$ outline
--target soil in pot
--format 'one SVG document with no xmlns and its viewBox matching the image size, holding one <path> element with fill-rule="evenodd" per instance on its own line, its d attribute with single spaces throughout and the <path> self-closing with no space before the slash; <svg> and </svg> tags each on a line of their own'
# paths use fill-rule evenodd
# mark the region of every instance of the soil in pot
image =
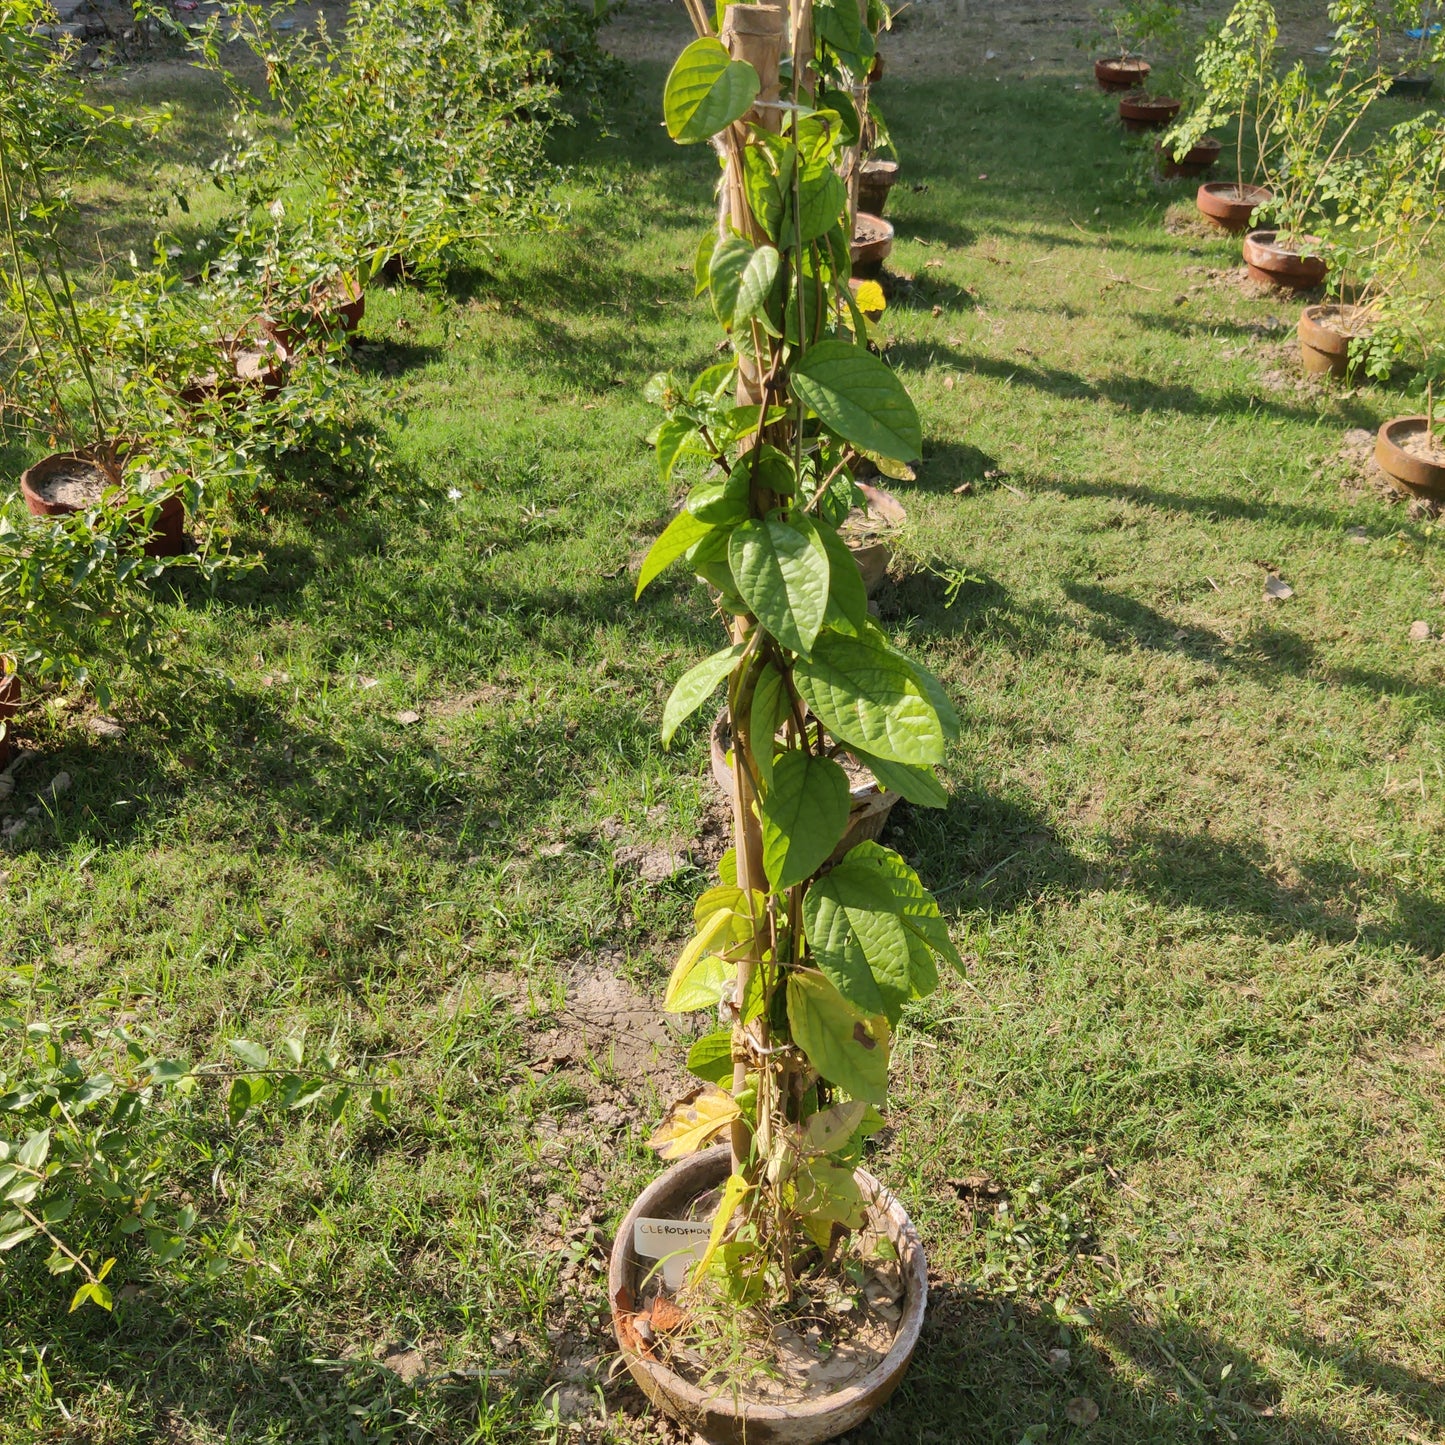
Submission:
<svg viewBox="0 0 1445 1445">
<path fill-rule="evenodd" d="M 850 754 L 841 751 L 835 758 L 847 776 L 850 793 L 850 809 L 848 826 L 842 839 L 829 861 L 836 861 L 860 843 L 878 839 L 900 795 L 882 786 L 871 771 Z M 724 708 L 715 719 L 710 740 L 711 767 L 714 781 L 724 798 L 732 797 L 731 735 L 727 712 Z"/>
<path fill-rule="evenodd" d="M 1351 339 L 1369 334 L 1374 315 L 1368 308 L 1351 305 L 1329 304 L 1305 307 L 1301 315 L 1298 330 L 1303 366 L 1307 373 L 1318 375 L 1328 374 L 1344 379 L 1349 369 Z"/>
<path fill-rule="evenodd" d="M 1161 142 L 1156 146 L 1159 172 L 1164 179 L 1198 178 L 1208 173 L 1218 160 L 1222 148 L 1220 141 L 1213 137 L 1206 137 L 1183 156 L 1176 160 L 1171 150 Z"/>
<path fill-rule="evenodd" d="M 119 465 L 112 457 L 97 450 L 51 455 L 21 474 L 20 489 L 32 516 L 58 516 L 83 511 L 100 503 L 106 492 L 121 481 Z M 154 557 L 176 556 L 184 549 L 184 506 L 180 497 L 174 493 L 163 501 L 155 518 L 151 535 L 144 547 L 145 554 Z"/>
<path fill-rule="evenodd" d="M 1168 97 L 1153 97 L 1137 90 L 1120 98 L 1119 105 L 1119 115 L 1125 129 L 1132 132 L 1142 132 L 1165 127 L 1179 114 L 1182 102 Z"/>
<path fill-rule="evenodd" d="M 1098 58 L 1094 63 L 1094 73 L 1100 88 L 1106 91 L 1133 91 L 1142 89 L 1151 72 L 1151 65 L 1141 58 L 1133 57 Z"/>
<path fill-rule="evenodd" d="M 1392 418 L 1382 425 L 1377 435 L 1375 458 L 1382 470 L 1406 493 L 1445 501 L 1445 443 L 1438 434 L 1431 436 L 1425 416 Z"/>
<path fill-rule="evenodd" d="M 877 216 L 860 210 L 855 218 L 854 235 L 850 250 L 853 276 L 863 279 L 876 279 L 893 247 L 894 227 Z"/>
<path fill-rule="evenodd" d="M 1272 199 L 1272 192 L 1266 187 L 1250 185 L 1241 186 L 1233 182 L 1214 182 L 1201 185 L 1196 197 L 1196 205 L 1200 212 L 1216 225 L 1232 234 L 1240 234 L 1246 231 L 1255 209 Z"/>
<path fill-rule="evenodd" d="M 900 1204 L 864 1169 L 854 1174 L 869 1208 L 866 1224 L 843 1244 L 843 1254 L 856 1268 L 856 1280 L 837 1266 L 800 1281 L 796 1303 L 769 1310 L 718 1304 L 708 1284 L 675 1296 L 660 1285 L 634 1244 L 638 1218 L 707 1222 L 715 1211 L 719 1189 L 731 1166 L 727 1148 L 711 1149 L 675 1165 L 641 1195 L 618 1232 L 608 1271 L 614 1326 L 627 1368 L 652 1401 L 707 1441 L 759 1445 L 815 1445 L 860 1424 L 893 1392 L 912 1358 L 926 1305 L 927 1275 L 921 1244 Z"/>
<path fill-rule="evenodd" d="M 860 171 L 858 194 L 858 211 L 879 217 L 883 216 L 891 190 L 898 179 L 899 167 L 898 162 L 877 159 L 866 161 Z"/>
<path fill-rule="evenodd" d="M 1257 282 L 1274 285 L 1294 290 L 1308 290 L 1323 283 L 1327 272 L 1326 260 L 1317 250 L 1322 244 L 1318 238 L 1310 236 L 1295 237 L 1283 243 L 1275 230 L 1257 230 L 1246 237 L 1243 247 L 1243 257 L 1250 277 Z"/>
<path fill-rule="evenodd" d="M 186 405 L 201 406 L 217 397 L 243 407 L 247 391 L 259 387 L 267 398 L 274 397 L 284 382 L 288 355 L 276 341 L 269 339 L 247 343 L 238 339 L 222 348 L 223 368 L 209 372 L 186 386 L 178 394 Z"/>
</svg>

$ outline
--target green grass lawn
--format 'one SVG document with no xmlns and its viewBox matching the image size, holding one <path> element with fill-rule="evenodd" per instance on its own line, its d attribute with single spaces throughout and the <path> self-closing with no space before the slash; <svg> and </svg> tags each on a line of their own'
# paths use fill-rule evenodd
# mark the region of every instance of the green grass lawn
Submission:
<svg viewBox="0 0 1445 1445">
<path fill-rule="evenodd" d="M 1445 646 L 1408 640 L 1414 620 L 1445 633 L 1441 527 L 1349 479 L 1341 435 L 1407 407 L 1386 391 L 1302 391 L 1280 381 L 1298 307 L 1207 274 L 1238 263 L 1235 243 L 1165 230 L 1190 188 L 1160 188 L 1075 74 L 999 83 L 902 74 L 882 94 L 903 154 L 887 354 L 918 400 L 928 437 L 883 621 L 945 679 L 965 718 L 942 814 L 899 808 L 888 836 L 938 893 L 969 971 L 907 1014 L 895 1061 L 896 1102 L 870 1165 L 906 1199 L 929 1249 L 935 1293 L 923 1344 L 900 1392 L 856 1442 L 1437 1442 L 1445 1438 L 1445 957 Z M 439 299 L 408 289 L 370 295 L 358 363 L 391 387 L 375 416 L 396 449 L 386 485 L 296 487 L 239 520 L 238 546 L 262 551 L 266 570 L 169 610 L 172 653 L 191 668 L 123 701 L 124 738 L 96 738 L 85 707 L 51 699 L 25 721 L 34 746 L 12 814 L 64 769 L 75 784 L 0 856 L 0 964 L 29 965 L 62 1005 L 101 996 L 194 1059 L 239 1033 L 271 1044 L 298 1029 L 404 1063 L 393 1118 L 283 1131 L 262 1115 L 232 1130 L 212 1099 L 178 1190 L 217 1223 L 244 1218 L 259 1264 L 210 1284 L 132 1281 L 113 1312 L 65 1313 L 71 1290 L 23 1248 L 0 1261 L 0 1443 L 675 1440 L 609 1372 L 603 1248 L 655 1161 L 641 1146 L 676 1079 L 680 1052 L 654 1006 L 719 842 L 701 720 L 666 754 L 657 739 L 663 696 L 719 635 L 696 587 L 672 575 L 633 604 L 635 564 L 675 503 L 645 448 L 647 375 L 707 364 L 715 336 L 689 275 L 715 172 L 705 149 L 674 150 L 655 121 L 664 70 L 644 63 L 608 139 L 572 138 L 571 218 L 560 234 L 508 244 Z M 600 1399 L 610 1418 L 548 1424 L 543 1392 L 561 1382 L 569 1411 Z M 206 100 L 186 91 L 187 125 L 207 133 Z M 1101 1411 L 1089 1429 L 1065 1415 L 1080 1395 Z M 1266 600 L 1271 568 L 1295 595 Z"/>
</svg>

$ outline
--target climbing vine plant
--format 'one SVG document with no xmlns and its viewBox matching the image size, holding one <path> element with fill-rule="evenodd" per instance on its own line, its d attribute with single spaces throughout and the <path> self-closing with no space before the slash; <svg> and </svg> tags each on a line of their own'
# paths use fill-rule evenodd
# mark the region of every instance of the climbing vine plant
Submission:
<svg viewBox="0 0 1445 1445">
<path fill-rule="evenodd" d="M 734 1161 L 694 1283 L 709 1273 L 740 1299 L 788 1296 L 799 1269 L 832 1253 L 838 1234 L 862 1225 L 865 1204 L 853 1174 L 865 1138 L 880 1127 L 893 1037 L 905 1005 L 937 987 L 937 958 L 959 962 L 936 902 L 898 853 L 869 840 L 849 846 L 850 784 L 839 756 L 847 752 L 913 803 L 940 807 L 947 799 L 933 772 L 959 722 L 940 684 L 872 620 L 860 571 L 837 529 L 856 499 L 854 471 L 862 458 L 903 465 L 921 455 L 920 419 L 898 375 L 867 348 L 866 324 L 851 297 L 845 153 L 860 129 L 843 87 L 808 88 L 804 66 L 792 66 L 786 95 L 776 82 L 782 11 L 738 4 L 723 11 L 721 37 L 694 6 L 698 39 L 681 54 L 665 86 L 666 128 L 679 144 L 713 143 L 722 166 L 720 224 L 699 245 L 694 274 L 728 341 L 728 357 L 692 380 L 655 377 L 649 393 L 667 414 L 653 436 L 663 477 L 695 459 L 707 468 L 642 564 L 638 592 L 680 560 L 707 586 L 728 629 L 728 645 L 684 673 L 664 707 L 665 740 L 724 683 L 732 743 L 734 844 L 695 910 L 696 931 L 672 970 L 663 1006 L 673 1012 L 719 1011 L 723 1026 L 694 1043 L 687 1061 L 701 1086 L 672 1108 L 652 1141 L 666 1159 L 679 1158 L 726 1134 Z M 853 1 L 818 3 L 800 17 L 817 34 L 866 36 Z M 852 14 L 846 33 L 831 12 Z"/>
</svg>

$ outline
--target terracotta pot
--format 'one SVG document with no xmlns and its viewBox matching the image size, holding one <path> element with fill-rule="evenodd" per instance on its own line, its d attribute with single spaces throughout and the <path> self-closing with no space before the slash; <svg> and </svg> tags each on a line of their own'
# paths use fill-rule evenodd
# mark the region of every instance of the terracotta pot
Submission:
<svg viewBox="0 0 1445 1445">
<path fill-rule="evenodd" d="M 894 229 L 892 225 L 878 217 L 859 210 L 855 220 L 854 235 L 850 250 L 853 275 L 863 279 L 875 279 L 880 273 L 884 262 L 891 253 L 894 239 Z"/>
<path fill-rule="evenodd" d="M 9 658 L 0 657 L 0 726 L 4 726 L 4 735 L 0 737 L 0 770 L 8 767 L 12 754 L 12 741 L 11 720 L 18 712 L 21 701 L 21 685 Z"/>
<path fill-rule="evenodd" d="M 1382 470 L 1407 494 L 1445 501 L 1445 459 L 1435 460 L 1417 455 L 1405 449 L 1405 444 L 1412 436 L 1417 437 L 1428 427 L 1425 416 L 1409 416 L 1390 419 L 1381 426 L 1377 435 L 1375 458 Z M 1445 454 L 1445 449 L 1437 439 L 1436 448 Z"/>
<path fill-rule="evenodd" d="M 878 217 L 883 216 L 890 193 L 898 178 L 899 166 L 897 162 L 877 159 L 865 162 L 860 173 L 858 193 L 858 211 Z"/>
<path fill-rule="evenodd" d="M 293 326 L 264 316 L 259 320 L 263 331 L 289 355 L 295 353 L 308 336 L 316 335 L 325 340 L 338 333 L 346 337 L 355 331 L 365 313 L 365 295 L 358 278 L 348 274 L 337 278 L 330 286 L 314 288 L 307 304 L 303 309 L 308 318 Z"/>
<path fill-rule="evenodd" d="M 842 839 L 828 861 L 836 862 L 859 843 L 878 840 L 890 814 L 901 795 L 881 786 L 869 771 L 849 758 L 851 799 L 848 825 Z M 730 724 L 725 708 L 716 717 L 710 737 L 710 757 L 713 780 L 725 798 L 732 798 L 733 776 L 728 754 L 731 748 Z"/>
<path fill-rule="evenodd" d="M 1272 199 L 1272 192 L 1266 187 L 1250 185 L 1240 186 L 1234 182 L 1214 182 L 1201 185 L 1196 197 L 1196 205 L 1200 212 L 1222 229 L 1233 234 L 1240 234 L 1247 230 L 1254 211 L 1260 206 Z"/>
<path fill-rule="evenodd" d="M 1386 93 L 1391 96 L 1402 98 L 1423 98 L 1429 95 L 1433 89 L 1434 79 L 1433 74 L 1401 74 L 1392 78 Z"/>
<path fill-rule="evenodd" d="M 921 1242 L 903 1206 L 871 1173 L 859 1167 L 853 1174 L 867 1203 L 871 1223 L 895 1244 L 906 1284 L 903 1312 L 890 1352 L 862 1379 L 836 1392 L 785 1405 L 753 1401 L 723 1385 L 711 1391 L 691 1384 L 655 1358 L 631 1350 L 620 1317 L 630 1316 L 645 1270 L 632 1245 L 636 1222 L 642 1218 L 683 1218 L 695 1200 L 721 1184 L 730 1170 L 730 1151 L 724 1146 L 704 1151 L 672 1166 L 640 1195 L 619 1228 L 610 1258 L 608 1284 L 615 1333 L 628 1371 L 651 1401 L 684 1427 L 714 1445 L 819 1445 L 862 1423 L 890 1397 L 899 1384 L 917 1346 L 927 1305 L 927 1265 Z"/>
<path fill-rule="evenodd" d="M 75 453 L 52 454 L 21 473 L 20 490 L 30 512 L 37 516 L 62 516 L 82 511 L 98 502 L 106 490 L 120 482 L 120 460 L 125 453 L 92 446 Z M 175 556 L 184 550 L 184 505 L 179 495 L 173 493 L 161 503 L 151 534 L 144 547 L 145 555 L 153 557 Z M 56 496 L 56 485 L 63 478 L 83 478 L 88 471 L 92 480 L 78 480 L 78 485 L 67 496 Z M 140 520 L 138 508 L 134 519 Z"/>
<path fill-rule="evenodd" d="M 1141 58 L 1133 57 L 1098 58 L 1094 63 L 1094 73 L 1100 88 L 1106 91 L 1133 91 L 1142 89 L 1151 73 L 1151 65 Z"/>
<path fill-rule="evenodd" d="M 1213 137 L 1205 137 L 1177 161 L 1161 141 L 1156 147 L 1160 175 L 1165 179 L 1197 178 L 1207 174 L 1217 161 L 1221 151 L 1221 142 Z"/>
<path fill-rule="evenodd" d="M 279 343 L 269 338 L 247 344 L 238 340 L 221 348 L 223 361 L 228 373 L 212 372 L 190 383 L 179 392 L 180 401 L 191 406 L 199 406 L 219 397 L 243 407 L 249 390 L 259 387 L 268 400 L 276 395 L 284 383 L 289 356 Z"/>
<path fill-rule="evenodd" d="M 857 484 L 864 499 L 864 507 L 850 514 L 843 524 L 842 533 L 859 567 L 869 597 L 874 594 L 885 576 L 893 554 L 893 542 L 886 534 L 898 530 L 906 520 L 906 512 L 901 503 L 890 493 L 880 488 L 861 482 Z"/>
<path fill-rule="evenodd" d="M 1367 308 L 1332 304 L 1308 306 L 1302 311 L 1298 327 L 1303 369 L 1310 374 L 1328 374 L 1343 379 L 1349 371 L 1349 348 L 1351 338 L 1368 334 L 1373 315 Z M 1333 320 L 1337 325 L 1324 324 Z"/>
<path fill-rule="evenodd" d="M 1250 233 L 1244 241 L 1243 256 L 1250 276 L 1256 281 L 1296 290 L 1308 290 L 1322 283 L 1327 273 L 1327 263 L 1322 255 L 1311 253 L 1310 247 L 1322 244 L 1316 236 L 1299 237 L 1295 245 L 1285 246 L 1278 242 L 1278 232 L 1273 230 L 1258 230 Z"/>
<path fill-rule="evenodd" d="M 1137 91 L 1124 95 L 1119 102 L 1119 115 L 1125 129 L 1132 132 L 1141 132 L 1165 127 L 1178 115 L 1182 103 L 1178 100 L 1166 97 L 1153 97 Z"/>
</svg>

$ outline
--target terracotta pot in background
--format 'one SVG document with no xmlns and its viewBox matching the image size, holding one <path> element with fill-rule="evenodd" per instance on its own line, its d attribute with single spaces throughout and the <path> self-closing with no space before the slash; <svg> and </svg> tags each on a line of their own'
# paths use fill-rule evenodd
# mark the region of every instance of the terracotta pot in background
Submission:
<svg viewBox="0 0 1445 1445">
<path fill-rule="evenodd" d="M 1123 96 L 1119 102 L 1119 115 L 1125 129 L 1132 132 L 1141 132 L 1165 127 L 1179 114 L 1182 102 L 1168 97 L 1155 97 L 1136 91 Z"/>
<path fill-rule="evenodd" d="M 1329 304 L 1305 307 L 1301 314 L 1298 329 L 1303 368 L 1307 373 L 1320 375 L 1327 374 L 1343 379 L 1349 371 L 1349 348 L 1352 337 L 1368 334 L 1373 315 L 1367 308 L 1347 305 Z"/>
<path fill-rule="evenodd" d="M 1264 284 L 1271 284 L 1295 290 L 1308 290 L 1322 283 L 1327 273 L 1326 259 L 1312 249 L 1323 245 L 1317 237 L 1305 236 L 1288 245 L 1281 244 L 1275 230 L 1256 230 L 1247 235 L 1243 247 L 1243 257 L 1251 278 Z"/>
<path fill-rule="evenodd" d="M 1393 77 L 1386 91 L 1388 95 L 1400 98 L 1422 99 L 1432 93 L 1435 77 L 1431 74 L 1402 74 Z"/>
<path fill-rule="evenodd" d="M 12 720 L 18 712 L 21 701 L 21 688 L 18 676 L 13 672 L 13 665 L 8 658 L 0 657 L 0 724 L 5 727 L 4 735 L 0 737 L 0 770 L 8 767 L 13 751 Z"/>
<path fill-rule="evenodd" d="M 276 396 L 284 382 L 289 356 L 281 345 L 268 337 L 265 341 L 245 342 L 238 340 L 221 348 L 224 371 L 214 371 L 190 383 L 179 392 L 179 399 L 188 406 L 200 406 L 217 397 L 243 405 L 248 391 L 258 387 L 268 399 Z"/>
<path fill-rule="evenodd" d="M 1432 455 L 1422 454 L 1420 444 L 1427 431 L 1427 419 L 1423 415 L 1388 419 L 1378 430 L 1375 452 L 1376 461 L 1384 472 L 1406 493 L 1445 502 L 1445 445 L 1436 439 Z"/>
<path fill-rule="evenodd" d="M 855 220 L 854 235 L 850 250 L 853 275 L 862 279 L 876 279 L 893 247 L 894 227 L 875 215 L 868 214 L 860 210 Z"/>
<path fill-rule="evenodd" d="M 105 491 L 121 481 L 120 458 L 124 455 L 109 448 L 87 448 L 75 453 L 55 454 L 42 459 L 20 475 L 20 491 L 32 516 L 60 516 L 83 511 L 99 502 Z M 173 493 L 162 502 L 144 551 L 150 557 L 178 556 L 184 549 L 185 507 L 179 495 Z"/>
<path fill-rule="evenodd" d="M 638 1302 L 644 1267 L 634 1248 L 635 1225 L 642 1218 L 684 1219 L 696 1200 L 721 1186 L 731 1168 L 730 1151 L 724 1146 L 701 1152 L 672 1166 L 639 1196 L 619 1228 L 609 1261 L 608 1292 L 621 1356 L 633 1378 L 655 1406 L 713 1445 L 819 1445 L 861 1424 L 890 1397 L 902 1379 L 918 1343 L 927 1304 L 927 1266 L 921 1242 L 902 1204 L 873 1176 L 861 1167 L 853 1173 L 867 1204 L 870 1222 L 896 1246 L 905 1282 L 903 1313 L 889 1353 L 861 1380 L 831 1393 L 787 1404 L 769 1404 L 736 1398 L 725 1382 L 712 1391 L 691 1384 L 652 1356 L 638 1353 L 628 1344 L 636 1335 L 625 1326 Z"/>
<path fill-rule="evenodd" d="M 890 193 L 898 178 L 899 166 L 895 161 L 876 159 L 864 162 L 860 172 L 858 194 L 858 211 L 879 217 L 884 215 Z"/>
<path fill-rule="evenodd" d="M 836 862 L 859 843 L 878 840 L 890 814 L 900 799 L 900 795 L 881 786 L 869 771 L 851 759 L 845 766 L 849 768 L 850 810 L 847 830 L 828 861 Z M 733 775 L 728 755 L 731 749 L 731 738 L 728 714 L 724 708 L 715 719 L 710 738 L 710 763 L 714 781 L 724 798 L 731 798 L 733 790 Z"/>
<path fill-rule="evenodd" d="M 1232 234 L 1240 234 L 1246 231 L 1255 209 L 1272 199 L 1272 192 L 1266 187 L 1250 185 L 1240 186 L 1235 182 L 1212 182 L 1201 185 L 1195 198 L 1198 210 L 1215 224 Z"/>
<path fill-rule="evenodd" d="M 1218 160 L 1222 148 L 1219 140 L 1213 137 L 1205 137 L 1177 161 L 1168 147 L 1161 141 L 1156 147 L 1160 175 L 1165 179 L 1198 178 L 1208 173 Z"/>
<path fill-rule="evenodd" d="M 895 532 L 906 522 L 906 511 L 897 498 L 882 488 L 859 481 L 858 486 L 864 500 L 864 506 L 850 513 L 839 530 L 851 551 L 862 575 L 867 593 L 871 597 L 881 583 L 892 560 L 894 545 L 890 534 Z"/>
<path fill-rule="evenodd" d="M 1141 58 L 1133 57 L 1097 58 L 1094 63 L 1094 73 L 1100 88 L 1106 91 L 1133 91 L 1142 89 L 1151 72 L 1151 65 Z"/>
<path fill-rule="evenodd" d="M 308 335 L 317 335 L 326 340 L 335 334 L 349 335 L 355 331 L 364 315 L 366 302 L 364 290 L 356 276 L 348 274 L 337 278 L 327 287 L 313 289 L 310 300 L 305 308 L 308 318 L 297 325 L 285 324 L 263 315 L 260 324 L 265 333 L 289 355 L 297 351 Z"/>
</svg>

